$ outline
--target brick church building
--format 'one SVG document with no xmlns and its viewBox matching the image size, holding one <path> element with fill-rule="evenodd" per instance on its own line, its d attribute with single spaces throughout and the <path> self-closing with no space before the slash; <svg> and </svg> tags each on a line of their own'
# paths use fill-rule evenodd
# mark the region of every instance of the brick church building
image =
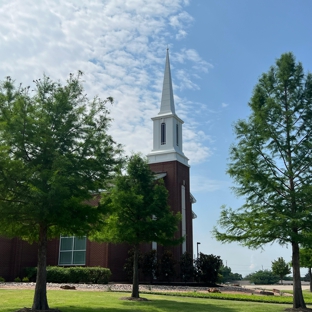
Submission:
<svg viewBox="0 0 312 312">
<path fill-rule="evenodd" d="M 196 217 L 192 210 L 192 203 L 196 202 L 190 191 L 190 177 L 188 160 L 184 154 L 182 142 L 183 137 L 182 132 L 183 121 L 176 115 L 174 102 L 169 57 L 169 52 L 167 49 L 166 61 L 160 110 L 157 116 L 153 117 L 153 149 L 147 156 L 151 170 L 155 173 L 157 178 L 162 178 L 169 192 L 169 204 L 174 213 L 180 212 L 182 217 L 176 237 L 184 236 L 185 240 L 181 245 L 169 248 L 172 252 L 175 260 L 178 261 L 183 253 L 187 252 L 193 255 L 193 240 L 192 219 Z M 54 239 L 48 242 L 47 257 L 47 265 L 54 266 L 98 266 L 110 268 L 112 275 L 111 281 L 118 282 L 127 280 L 123 267 L 128 254 L 129 246 L 125 244 L 97 243 L 89 241 L 86 237 L 62 236 L 58 239 Z M 21 277 L 23 268 L 37 266 L 37 245 L 28 243 L 18 238 L 11 239 L 0 237 L 0 276 L 11 282 L 16 277 Z M 145 244 L 141 247 L 142 253 L 154 249 L 161 255 L 165 248 L 155 243 Z M 94 205 L 99 200 L 95 198 Z"/>
</svg>

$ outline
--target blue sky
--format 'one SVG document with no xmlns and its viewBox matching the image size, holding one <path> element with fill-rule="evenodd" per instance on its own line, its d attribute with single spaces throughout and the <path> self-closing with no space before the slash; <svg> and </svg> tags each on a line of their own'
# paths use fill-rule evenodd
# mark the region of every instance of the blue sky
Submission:
<svg viewBox="0 0 312 312">
<path fill-rule="evenodd" d="M 248 102 L 259 76 L 269 68 L 282 53 L 292 51 L 298 60 L 302 62 L 305 70 L 312 71 L 311 53 L 312 49 L 311 30 L 312 4 L 311 0 L 160 0 L 74 0 L 60 1 L 2 0 L 0 8 L 0 79 L 10 76 L 18 82 L 28 85 L 45 73 L 52 78 L 64 82 L 70 72 L 84 71 L 85 88 L 90 97 L 98 95 L 102 98 L 113 95 L 115 102 L 111 109 L 113 120 L 110 131 L 116 141 L 123 144 L 126 153 L 137 152 L 148 154 L 152 148 L 152 122 L 150 118 L 155 116 L 159 109 L 166 50 L 169 46 L 177 115 L 184 120 L 184 153 L 191 161 L 191 190 L 197 201 L 193 208 L 198 217 L 194 221 L 194 254 L 198 241 L 200 252 L 219 255 L 233 271 L 245 275 L 259 269 L 270 269 L 272 261 L 281 256 L 288 262 L 291 258 L 291 250 L 277 245 L 269 246 L 262 251 L 243 248 L 233 244 L 222 245 L 211 237 L 211 230 L 218 220 L 221 204 L 237 208 L 242 204 L 242 199 L 236 198 L 229 189 L 233 181 L 225 174 L 229 148 L 234 139 L 232 128 L 234 122 L 249 115 Z"/>
</svg>

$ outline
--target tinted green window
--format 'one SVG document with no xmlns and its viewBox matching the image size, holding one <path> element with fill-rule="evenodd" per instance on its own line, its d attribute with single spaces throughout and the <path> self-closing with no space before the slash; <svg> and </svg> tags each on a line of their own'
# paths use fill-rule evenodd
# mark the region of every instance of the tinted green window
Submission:
<svg viewBox="0 0 312 312">
<path fill-rule="evenodd" d="M 59 264 L 60 265 L 83 265 L 85 264 L 86 254 L 86 237 L 64 236 L 63 238 L 61 235 L 60 241 Z"/>
</svg>

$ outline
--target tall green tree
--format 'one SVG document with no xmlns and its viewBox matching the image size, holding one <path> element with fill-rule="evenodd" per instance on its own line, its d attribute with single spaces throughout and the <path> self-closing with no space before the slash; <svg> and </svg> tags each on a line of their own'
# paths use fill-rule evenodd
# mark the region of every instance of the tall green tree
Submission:
<svg viewBox="0 0 312 312">
<path fill-rule="evenodd" d="M 305 74 L 301 63 L 295 61 L 293 53 L 286 53 L 280 57 L 267 73 L 263 73 L 255 87 L 249 105 L 251 109 L 251 114 L 247 120 L 240 120 L 235 124 L 236 142 L 231 148 L 228 174 L 236 181 L 235 193 L 244 198 L 245 204 L 237 210 L 223 207 L 221 213 L 219 225 L 224 229 L 224 233 L 215 227 L 214 234 L 217 239 L 223 242 L 231 242 L 235 241 L 251 248 L 258 248 L 268 243 L 276 242 L 282 245 L 290 245 L 292 249 L 292 260 L 294 284 L 293 308 L 304 308 L 305 304 L 302 293 L 300 278 L 299 244 L 304 243 L 306 239 L 304 232 L 311 232 L 312 228 L 312 108 L 312 77 L 310 73 Z"/>
<path fill-rule="evenodd" d="M 156 180 L 154 174 L 150 169 L 146 160 L 136 153 L 135 155 L 131 156 L 127 164 L 125 174 L 119 174 L 114 181 L 111 189 L 103 194 L 102 201 L 103 206 L 108 207 L 110 214 L 109 218 L 106 220 L 107 224 L 103 229 L 104 230 L 93 237 L 97 240 L 109 241 L 117 243 L 129 243 L 133 248 L 134 252 L 132 297 L 139 298 L 138 265 L 138 257 L 140 244 L 145 243 L 157 242 L 163 245 L 172 245 L 182 243 L 183 238 L 174 238 L 181 215 L 174 215 L 170 210 L 168 203 L 168 192 L 164 185 L 162 180 Z"/>
<path fill-rule="evenodd" d="M 310 284 L 310 292 L 312 292 L 312 249 L 310 248 L 301 248 L 300 251 L 300 266 L 303 267 L 308 268 L 308 272 Z"/>
<path fill-rule="evenodd" d="M 198 258 L 194 260 L 195 268 L 195 275 L 198 280 L 203 282 L 209 285 L 214 285 L 218 281 L 220 270 L 223 265 L 222 259 L 218 256 L 212 255 L 214 254 L 208 255 L 201 253 L 200 253 Z"/>
<path fill-rule="evenodd" d="M 90 101 L 84 94 L 81 82 L 81 71 L 76 76 L 71 74 L 65 85 L 51 81 L 48 77 L 34 81 L 35 87 L 33 91 L 20 85 L 16 87 L 10 77 L 0 84 L 0 234 L 10 237 L 19 237 L 26 240 L 38 242 L 38 267 L 36 285 L 32 310 L 49 310 L 46 292 L 46 260 L 47 242 L 49 238 L 58 237 L 62 234 L 85 235 L 90 229 L 99 225 L 98 216 L 102 213 L 102 209 L 88 205 L 87 201 L 93 198 L 93 193 L 99 193 L 113 177 L 115 169 L 120 163 L 120 148 L 106 132 L 110 121 L 109 114 L 105 104 L 113 99 L 101 100 L 97 97 Z"/>
<path fill-rule="evenodd" d="M 277 258 L 279 259 L 273 261 L 272 264 L 272 273 L 280 277 L 281 284 L 283 284 L 283 278 L 287 275 L 291 273 L 291 270 L 289 264 L 285 262 L 285 260 L 281 257 Z"/>
</svg>

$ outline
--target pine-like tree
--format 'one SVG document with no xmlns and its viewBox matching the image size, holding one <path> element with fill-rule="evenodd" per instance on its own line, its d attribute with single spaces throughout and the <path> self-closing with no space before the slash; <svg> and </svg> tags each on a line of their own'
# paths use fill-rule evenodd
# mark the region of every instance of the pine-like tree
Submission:
<svg viewBox="0 0 312 312">
<path fill-rule="evenodd" d="M 293 308 L 306 308 L 302 293 L 300 278 L 299 244 L 305 244 L 307 239 L 304 233 L 312 232 L 312 92 L 312 76 L 309 72 L 305 75 L 301 63 L 297 63 L 292 53 L 286 53 L 280 57 L 267 73 L 263 73 L 255 87 L 249 105 L 251 109 L 249 120 L 239 120 L 235 126 L 237 141 L 231 148 L 230 161 L 228 172 L 236 183 L 235 191 L 238 196 L 242 196 L 245 200 L 245 204 L 238 210 L 234 210 L 223 207 L 219 223 L 225 232 L 215 229 L 214 234 L 217 239 L 224 242 L 231 242 L 235 241 L 251 248 L 258 248 L 268 243 L 276 242 L 282 245 L 290 245 L 292 249 L 292 263 L 294 285 Z"/>
</svg>

